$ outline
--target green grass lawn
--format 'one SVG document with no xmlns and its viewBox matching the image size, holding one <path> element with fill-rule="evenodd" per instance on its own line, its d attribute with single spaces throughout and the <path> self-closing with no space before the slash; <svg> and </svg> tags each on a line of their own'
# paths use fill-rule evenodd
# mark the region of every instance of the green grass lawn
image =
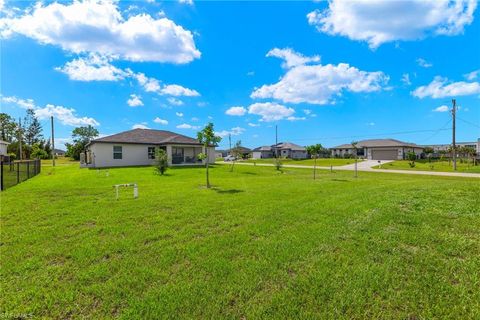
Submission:
<svg viewBox="0 0 480 320">
<path fill-rule="evenodd" d="M 334 166 L 341 166 L 354 163 L 354 159 L 348 159 L 326 158 L 317 159 L 317 166 L 327 166 L 325 167 Z M 281 163 L 287 165 L 297 165 L 314 166 L 314 159 L 302 159 L 298 160 L 290 159 L 281 159 Z M 245 162 L 268 163 L 274 164 L 275 159 L 250 159 Z M 358 159 L 358 163 L 364 160 Z"/>
<path fill-rule="evenodd" d="M 151 167 L 109 169 L 96 171 L 65 164 L 54 168 L 45 166 L 40 175 L 1 193 L 0 315 L 4 316 L 26 314 L 33 318 L 150 319 L 166 318 L 213 319 L 286 319 L 290 318 L 319 319 L 479 319 L 480 312 L 480 184 L 478 179 L 450 177 L 417 176 L 361 172 L 358 179 L 354 179 L 351 172 L 318 171 L 318 180 L 311 180 L 311 169 L 285 169 L 282 174 L 269 167 L 238 166 L 231 173 L 228 166 L 216 166 L 211 170 L 212 190 L 204 188 L 204 168 L 171 169 L 166 176 L 157 176 Z M 134 182 L 139 184 L 139 199 L 133 200 L 131 189 L 122 190 L 119 201 L 115 200 L 112 184 Z"/>
<path fill-rule="evenodd" d="M 436 161 L 428 162 L 428 160 L 419 160 L 415 161 L 415 167 L 411 168 L 408 160 L 398 160 L 382 165 L 381 169 L 411 170 L 432 171 L 449 172 L 453 172 L 453 165 L 447 161 Z M 459 161 L 457 161 L 457 172 L 480 173 L 480 165 L 475 166 L 471 163 L 462 163 Z M 380 168 L 380 165 L 373 168 Z"/>
</svg>

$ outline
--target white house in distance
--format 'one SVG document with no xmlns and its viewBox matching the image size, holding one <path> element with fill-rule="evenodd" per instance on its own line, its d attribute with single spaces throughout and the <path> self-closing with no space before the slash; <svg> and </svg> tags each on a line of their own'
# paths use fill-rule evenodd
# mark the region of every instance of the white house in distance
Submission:
<svg viewBox="0 0 480 320">
<path fill-rule="evenodd" d="M 88 145 L 80 160 L 81 167 L 97 168 L 106 167 L 135 166 L 143 166 L 155 164 L 155 153 L 158 148 L 165 150 L 168 156 L 169 165 L 174 166 L 201 165 L 207 160 L 198 160 L 198 154 L 206 152 L 205 148 L 198 140 L 187 136 L 168 131 L 148 129 L 135 129 L 92 140 Z M 213 146 L 208 148 L 208 159 L 209 163 L 215 163 L 215 147 Z"/>
<path fill-rule="evenodd" d="M 7 148 L 10 143 L 6 142 L 7 141 L 0 140 L 0 156 L 6 156 L 8 154 L 7 149 Z"/>
<path fill-rule="evenodd" d="M 472 141 L 468 142 L 456 142 L 456 146 L 457 148 L 462 147 L 467 147 L 472 148 L 477 151 L 475 152 L 480 155 L 480 138 L 478 138 L 476 142 Z M 429 147 L 433 149 L 434 153 L 438 153 L 441 151 L 446 151 L 453 145 L 451 144 L 433 144 L 431 145 L 422 145 L 422 147 Z"/>
<path fill-rule="evenodd" d="M 308 154 L 305 147 L 300 146 L 293 143 L 287 142 L 282 142 L 275 145 L 269 146 L 265 146 L 259 147 L 254 149 L 252 153 L 252 159 L 270 158 L 274 158 L 276 153 L 280 157 L 284 158 L 299 159 L 304 159 L 308 158 Z"/>
<path fill-rule="evenodd" d="M 418 159 L 423 152 L 423 147 L 415 144 L 392 139 L 372 139 L 368 140 L 358 141 L 357 148 L 357 153 L 358 157 L 365 158 L 371 160 L 401 160 L 405 159 L 408 152 L 414 152 L 417 156 Z M 330 149 L 333 156 L 343 157 L 347 154 L 354 154 L 354 147 L 350 144 L 343 144 Z"/>
</svg>

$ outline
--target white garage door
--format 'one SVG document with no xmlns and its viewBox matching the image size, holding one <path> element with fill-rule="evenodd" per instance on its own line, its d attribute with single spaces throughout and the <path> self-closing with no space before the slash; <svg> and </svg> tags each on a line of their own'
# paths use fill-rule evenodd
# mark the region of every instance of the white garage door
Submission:
<svg viewBox="0 0 480 320">
<path fill-rule="evenodd" d="M 397 149 L 393 149 L 389 150 L 372 150 L 372 160 L 396 160 L 398 157 L 397 153 L 398 153 Z"/>
</svg>

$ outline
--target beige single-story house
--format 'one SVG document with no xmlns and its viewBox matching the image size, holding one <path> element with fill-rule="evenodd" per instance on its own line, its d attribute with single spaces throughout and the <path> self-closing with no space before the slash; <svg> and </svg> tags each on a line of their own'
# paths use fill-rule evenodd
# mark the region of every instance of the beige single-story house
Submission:
<svg viewBox="0 0 480 320">
<path fill-rule="evenodd" d="M 273 153 L 277 152 L 278 156 L 283 158 L 298 159 L 305 159 L 309 157 L 309 156 L 305 147 L 289 142 L 282 142 L 272 146 Z"/>
<path fill-rule="evenodd" d="M 145 166 L 154 164 L 156 151 L 161 148 L 166 151 L 168 158 L 169 165 L 174 166 L 178 166 L 199 165 L 203 164 L 208 160 L 210 164 L 215 162 L 215 146 L 208 147 L 208 150 L 196 139 L 169 131 L 148 129 L 134 129 L 131 130 L 93 140 L 88 144 L 85 151 L 81 156 L 81 167 L 95 168 L 108 167 L 133 166 Z M 199 161 L 198 154 L 208 152 L 208 159 Z"/>
<path fill-rule="evenodd" d="M 274 156 L 271 146 L 262 146 L 260 147 L 254 148 L 252 151 L 252 159 L 258 159 L 269 158 L 273 158 Z"/>
<path fill-rule="evenodd" d="M 406 159 L 407 152 L 414 152 L 419 159 L 423 152 L 423 147 L 415 144 L 393 139 L 370 139 L 368 140 L 364 140 L 358 141 L 357 148 L 357 155 L 359 158 L 363 158 L 371 160 L 401 160 Z M 330 148 L 332 156 L 343 157 L 347 155 L 353 155 L 355 150 L 351 144 L 345 144 Z"/>
<path fill-rule="evenodd" d="M 278 155 L 278 157 L 296 159 L 305 159 L 309 157 L 305 147 L 300 146 L 290 142 L 282 142 L 275 145 L 269 146 L 263 146 L 253 149 L 252 154 L 252 158 L 255 159 L 268 158 L 272 158 Z"/>
</svg>

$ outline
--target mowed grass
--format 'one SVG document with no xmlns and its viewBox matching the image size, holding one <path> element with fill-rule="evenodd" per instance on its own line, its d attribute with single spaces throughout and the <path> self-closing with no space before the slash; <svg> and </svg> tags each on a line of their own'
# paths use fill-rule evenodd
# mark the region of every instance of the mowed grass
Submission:
<svg viewBox="0 0 480 320">
<path fill-rule="evenodd" d="M 373 168 L 404 170 L 434 171 L 445 172 L 453 172 L 453 166 L 452 162 L 444 161 L 434 161 L 428 162 L 428 160 L 419 160 L 415 161 L 415 167 L 410 167 L 408 160 L 399 160 L 384 164 L 380 166 L 376 166 Z M 458 159 L 457 164 L 457 172 L 476 173 L 480 173 L 480 165 L 474 166 L 471 161 L 467 162 L 461 162 Z"/>
<path fill-rule="evenodd" d="M 340 166 L 352 164 L 356 161 L 353 159 L 321 158 L 317 160 L 317 166 L 323 166 L 327 167 L 334 166 Z M 314 159 L 280 159 L 280 163 L 287 165 L 295 165 L 314 166 Z M 274 164 L 276 159 L 250 159 L 245 162 L 267 163 Z M 360 162 L 364 160 L 358 159 L 357 161 Z"/>
<path fill-rule="evenodd" d="M 165 318 L 214 319 L 285 319 L 289 318 L 358 319 L 472 319 L 480 317 L 480 183 L 478 179 L 402 175 L 361 172 L 355 180 L 350 172 L 319 171 L 317 180 L 312 180 L 310 169 L 284 169 L 283 174 L 270 167 L 237 166 L 231 173 L 228 166 L 216 166 L 211 170 L 212 190 L 204 188 L 204 168 L 170 169 L 167 176 L 159 176 L 149 167 L 111 169 L 98 171 L 63 165 L 55 168 L 45 167 L 40 175 L 1 193 L 1 234 L 0 315 L 26 314 L 34 318 L 151 319 Z M 115 202 L 113 184 L 135 182 L 139 184 L 139 199 L 133 200 L 131 189 L 121 191 L 120 200 Z"/>
</svg>

